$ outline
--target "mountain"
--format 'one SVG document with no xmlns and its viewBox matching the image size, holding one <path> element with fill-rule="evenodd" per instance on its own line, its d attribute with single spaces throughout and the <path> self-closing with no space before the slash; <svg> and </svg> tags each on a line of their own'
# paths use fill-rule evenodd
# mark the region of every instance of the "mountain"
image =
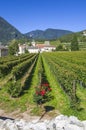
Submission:
<svg viewBox="0 0 86 130">
<path fill-rule="evenodd" d="M 0 44 L 6 44 L 11 40 L 15 38 L 16 39 L 20 39 L 26 36 L 24 36 L 24 35 L 20 33 L 17 29 L 10 24 L 4 19 L 1 17 L 0 18 Z"/>
<path fill-rule="evenodd" d="M 73 33 L 72 31 L 64 30 L 58 29 L 54 29 L 50 28 L 43 31 L 44 30 L 37 30 L 26 33 L 25 36 L 30 37 L 31 37 L 36 40 L 51 40 L 56 39 L 62 36 Z"/>
</svg>

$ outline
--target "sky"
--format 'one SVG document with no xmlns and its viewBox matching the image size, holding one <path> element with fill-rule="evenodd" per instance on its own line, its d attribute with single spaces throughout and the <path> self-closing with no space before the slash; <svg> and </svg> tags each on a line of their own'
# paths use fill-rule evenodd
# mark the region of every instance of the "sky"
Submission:
<svg viewBox="0 0 86 130">
<path fill-rule="evenodd" d="M 30 31 L 39 29 L 40 30 L 44 30 L 48 28 L 60 29 L 73 31 L 76 32 L 81 31 L 86 29 L 86 0 L 0 0 L 0 16 L 2 17 L 11 24 L 18 29 L 21 33 L 25 33 L 30 32 Z"/>
</svg>

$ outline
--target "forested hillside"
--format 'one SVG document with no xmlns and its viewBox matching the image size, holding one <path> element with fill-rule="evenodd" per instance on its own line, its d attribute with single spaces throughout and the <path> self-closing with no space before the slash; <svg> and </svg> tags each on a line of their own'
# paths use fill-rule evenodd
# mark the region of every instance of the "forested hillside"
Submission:
<svg viewBox="0 0 86 130">
<path fill-rule="evenodd" d="M 3 44 L 8 44 L 9 41 L 15 39 L 21 39 L 25 37 L 23 34 L 22 34 L 14 27 L 4 19 L 1 17 L 0 18 L 0 43 Z"/>
</svg>

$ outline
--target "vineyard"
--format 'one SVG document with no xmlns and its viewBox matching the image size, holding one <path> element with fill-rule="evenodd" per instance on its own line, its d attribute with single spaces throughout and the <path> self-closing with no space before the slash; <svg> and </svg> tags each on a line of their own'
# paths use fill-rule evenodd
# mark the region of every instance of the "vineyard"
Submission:
<svg viewBox="0 0 86 130">
<path fill-rule="evenodd" d="M 31 113 L 38 114 L 42 112 L 43 107 L 49 106 L 47 107 L 53 108 L 53 111 L 57 110 L 59 115 L 59 113 L 60 113 L 68 115 L 74 115 L 81 119 L 86 119 L 86 59 L 86 52 L 84 51 L 81 51 L 77 52 L 54 52 L 50 53 L 34 54 L 24 54 L 20 56 L 15 56 L 1 57 L 0 60 L 0 107 L 7 110 L 8 111 L 13 111 L 17 109 L 21 109 L 21 111 L 26 111 L 27 109 L 31 109 Z"/>
</svg>

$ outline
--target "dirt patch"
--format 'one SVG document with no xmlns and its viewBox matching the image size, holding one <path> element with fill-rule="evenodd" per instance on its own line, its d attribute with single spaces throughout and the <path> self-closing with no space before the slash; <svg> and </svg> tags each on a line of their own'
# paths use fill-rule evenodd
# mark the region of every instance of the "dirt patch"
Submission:
<svg viewBox="0 0 86 130">
<path fill-rule="evenodd" d="M 17 110 L 10 113 L 5 112 L 4 110 L 0 110 L 0 118 L 3 119 L 3 118 L 6 119 L 22 119 L 26 121 L 31 121 L 36 119 L 42 121 L 46 119 L 48 120 L 51 119 L 56 116 L 60 114 L 57 110 L 56 110 L 49 112 L 45 112 L 41 114 L 43 115 L 39 116 L 33 116 L 31 115 L 29 110 L 26 111 L 22 113 L 21 114 L 20 110 Z"/>
</svg>

